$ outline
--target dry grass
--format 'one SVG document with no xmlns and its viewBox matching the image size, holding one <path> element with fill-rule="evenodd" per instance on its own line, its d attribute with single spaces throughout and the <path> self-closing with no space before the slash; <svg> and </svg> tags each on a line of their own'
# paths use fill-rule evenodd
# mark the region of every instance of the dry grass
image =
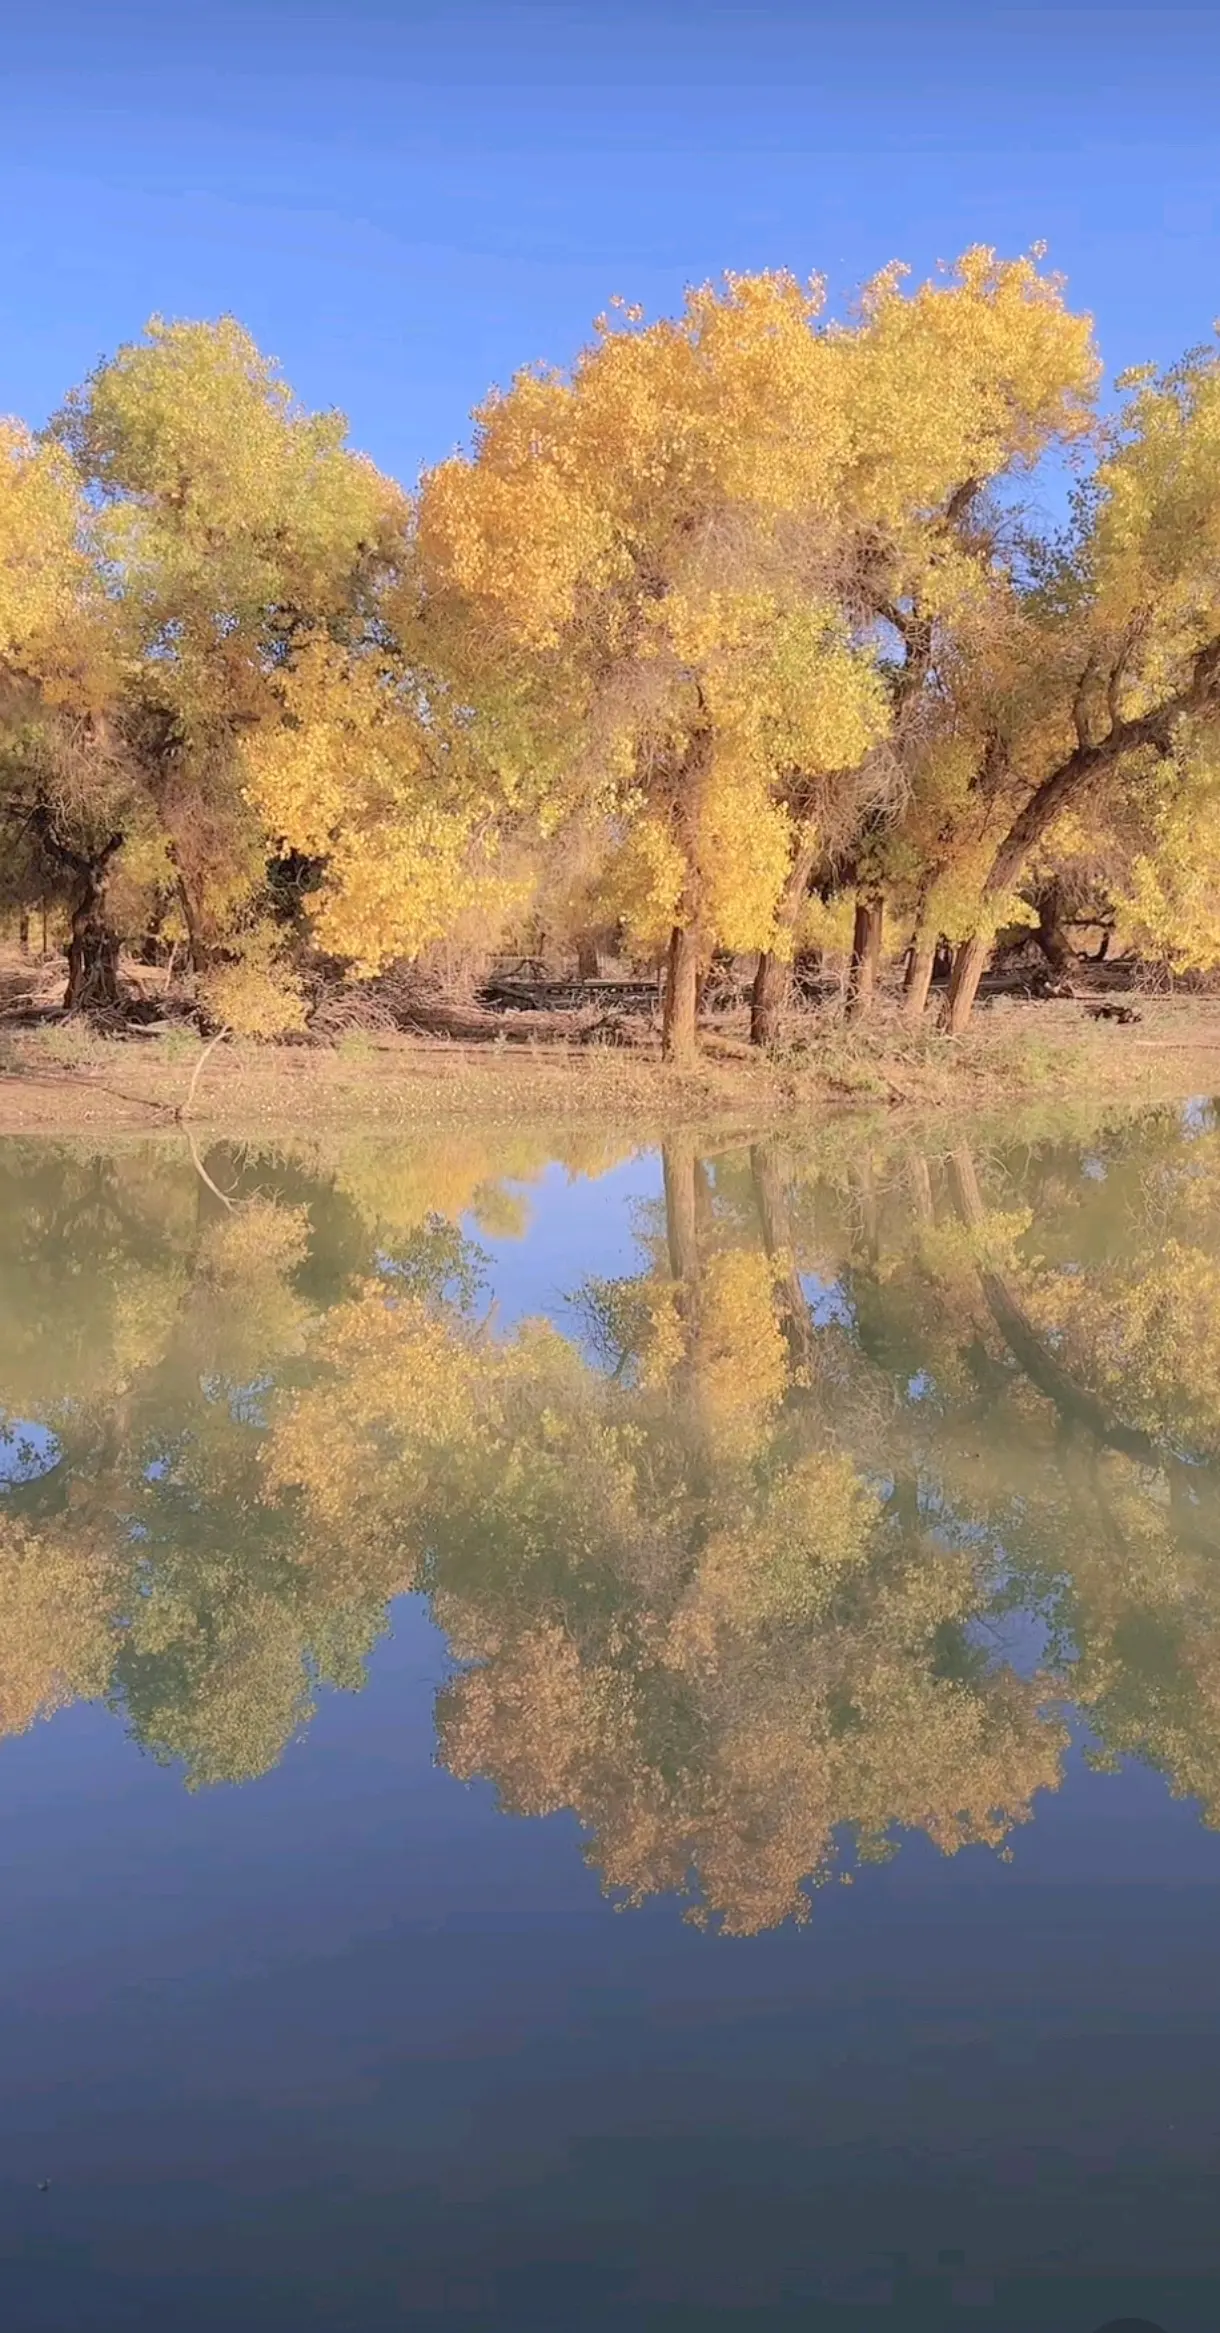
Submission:
<svg viewBox="0 0 1220 2333">
<path fill-rule="evenodd" d="M 1015 1104 L 1162 1100 L 1220 1089 L 1220 1001 L 1168 998 L 1144 1002 L 1138 1028 L 1092 1022 L 1076 1004 L 1008 1005 L 981 1012 L 967 1036 L 949 1041 L 931 1027 L 910 1031 L 884 1006 L 867 1026 L 851 1029 L 831 1013 L 806 1016 L 787 1047 L 769 1058 L 752 1054 L 733 1025 L 711 1030 L 701 1064 L 687 1075 L 662 1066 L 655 1049 L 506 1044 L 477 1046 L 363 1030 L 346 1032 L 330 1045 L 276 1047 L 226 1042 L 207 1061 L 191 1113 L 199 1125 L 225 1130 L 360 1125 L 384 1130 L 465 1120 L 610 1123 L 644 1133 L 677 1123 L 750 1127 L 842 1106 L 877 1113 L 976 1112 Z M 200 1045 L 188 1031 L 112 1038 L 63 1022 L 0 1036 L 0 1130 L 135 1127 L 170 1122 L 185 1103 Z"/>
</svg>

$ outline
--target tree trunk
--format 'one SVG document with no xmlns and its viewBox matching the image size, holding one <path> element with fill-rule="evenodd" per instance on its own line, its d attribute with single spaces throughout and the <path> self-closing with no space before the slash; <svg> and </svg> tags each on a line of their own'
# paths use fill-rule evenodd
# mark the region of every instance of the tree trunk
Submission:
<svg viewBox="0 0 1220 2333">
<path fill-rule="evenodd" d="M 596 981 L 600 974 L 599 952 L 596 940 L 587 936 L 582 936 L 577 943 L 577 974 L 580 981 Z"/>
<path fill-rule="evenodd" d="M 691 926 L 674 926 L 669 944 L 662 1024 L 662 1056 L 666 1061 L 683 1068 L 693 1066 L 696 1054 L 696 1031 L 700 960 L 699 938 Z"/>
<path fill-rule="evenodd" d="M 199 917 L 187 882 L 180 871 L 176 874 L 176 888 L 187 934 L 187 946 L 192 971 L 197 975 L 206 968 L 206 950 L 203 941 Z"/>
<path fill-rule="evenodd" d="M 990 937 L 986 932 L 974 935 L 960 944 L 955 953 L 949 988 L 946 1000 L 943 1025 L 947 1033 L 955 1035 L 963 1032 L 968 1024 L 991 945 Z"/>
<path fill-rule="evenodd" d="M 764 1047 L 777 1041 L 791 992 L 792 976 L 791 952 L 786 959 L 771 951 L 760 952 L 752 994 L 750 1042 Z M 799 842 L 776 911 L 776 926 L 781 933 L 791 935 L 807 896 L 817 848 L 816 834 L 808 831 Z"/>
<path fill-rule="evenodd" d="M 164 919 L 164 907 L 159 899 L 154 907 L 138 951 L 138 958 L 142 965 L 153 967 L 159 962 L 162 943 L 162 931 Z"/>
<path fill-rule="evenodd" d="M 916 931 L 911 947 L 904 978 L 904 989 L 902 1009 L 903 1019 L 917 1023 L 924 1015 L 934 968 L 936 950 L 933 934 L 921 926 Z"/>
<path fill-rule="evenodd" d="M 28 911 L 23 909 L 20 913 L 18 942 L 20 952 L 23 957 L 28 957 L 30 953 L 30 917 Z"/>
<path fill-rule="evenodd" d="M 109 928 L 106 916 L 106 897 L 112 863 L 124 840 L 115 834 L 93 860 L 73 859 L 78 879 L 78 894 L 72 910 L 65 1009 L 70 1012 L 120 1010 L 122 1001 L 118 978 L 119 938 Z"/>
<path fill-rule="evenodd" d="M 866 1016 L 875 995 L 879 971 L 884 909 L 884 899 L 877 893 L 857 898 L 848 985 L 847 1013 L 849 1019 L 856 1020 Z"/>
<path fill-rule="evenodd" d="M 750 1041 L 757 1046 L 768 1046 L 778 1042 L 791 989 L 791 966 L 771 952 L 763 951 L 759 955 L 751 996 Z"/>
<path fill-rule="evenodd" d="M 68 955 L 68 980 L 64 1002 L 68 1012 L 120 1011 L 122 1002 L 118 979 L 119 940 L 95 916 L 74 917 Z"/>
<path fill-rule="evenodd" d="M 1075 955 L 1064 927 L 1061 895 L 1057 885 L 1051 885 L 1037 896 L 1039 920 L 1036 933 L 1037 941 L 1050 966 L 1058 974 L 1067 974 L 1075 964 Z"/>
</svg>

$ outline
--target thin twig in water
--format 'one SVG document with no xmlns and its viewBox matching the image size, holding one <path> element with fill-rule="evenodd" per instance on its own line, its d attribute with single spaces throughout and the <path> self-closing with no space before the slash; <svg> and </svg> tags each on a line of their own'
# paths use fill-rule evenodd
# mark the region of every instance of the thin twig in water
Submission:
<svg viewBox="0 0 1220 2333">
<path fill-rule="evenodd" d="M 198 1174 L 204 1183 L 230 1212 L 235 1211 L 235 1201 L 220 1190 L 205 1168 L 190 1129 L 180 1118 L 194 1165 Z"/>
</svg>

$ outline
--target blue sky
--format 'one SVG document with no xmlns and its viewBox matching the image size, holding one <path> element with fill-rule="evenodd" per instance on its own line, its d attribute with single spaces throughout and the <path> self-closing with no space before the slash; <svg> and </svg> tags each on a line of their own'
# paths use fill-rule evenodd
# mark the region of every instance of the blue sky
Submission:
<svg viewBox="0 0 1220 2333">
<path fill-rule="evenodd" d="M 102 354 L 137 331 L 148 314 L 241 316 L 310 404 L 341 404 L 358 444 L 406 480 L 464 436 L 471 404 L 525 360 L 567 361 L 613 293 L 667 311 L 691 279 L 773 264 L 827 272 L 840 293 L 895 255 L 924 272 L 976 239 L 1014 252 L 1044 237 L 1077 302 L 1096 314 L 1108 367 L 1170 358 L 1209 335 L 1220 306 L 1220 7 L 906 7 L 641 1 L 344 0 L 78 1 L 20 12 L 7 0 L 0 91 L 0 406 L 39 421 Z"/>
</svg>

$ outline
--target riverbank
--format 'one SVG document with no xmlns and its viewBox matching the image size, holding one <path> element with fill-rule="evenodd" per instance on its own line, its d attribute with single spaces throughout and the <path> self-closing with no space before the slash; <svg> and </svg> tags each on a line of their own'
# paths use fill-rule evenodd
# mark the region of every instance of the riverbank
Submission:
<svg viewBox="0 0 1220 2333">
<path fill-rule="evenodd" d="M 106 1038 L 69 1022 L 0 1036 L 0 1132 L 156 1127 L 185 1114 L 199 1126 L 230 1131 L 359 1124 L 386 1129 L 468 1120 L 608 1123 L 650 1131 L 677 1124 L 756 1125 L 844 1107 L 887 1113 L 974 1112 L 1013 1104 L 1161 1100 L 1220 1089 L 1220 999 L 1167 998 L 1141 1002 L 1134 1027 L 1087 1019 L 1078 1003 L 1010 1005 L 980 1014 L 968 1034 L 950 1041 L 930 1027 L 911 1032 L 887 1006 L 864 1028 L 811 1015 L 782 1053 L 760 1057 L 731 1032 L 712 1030 L 697 1068 L 683 1073 L 662 1064 L 654 1051 L 555 1044 L 470 1046 L 407 1035 L 350 1038 L 337 1045 L 264 1046 L 225 1040 L 201 1063 L 203 1048 L 191 1033 Z"/>
</svg>

